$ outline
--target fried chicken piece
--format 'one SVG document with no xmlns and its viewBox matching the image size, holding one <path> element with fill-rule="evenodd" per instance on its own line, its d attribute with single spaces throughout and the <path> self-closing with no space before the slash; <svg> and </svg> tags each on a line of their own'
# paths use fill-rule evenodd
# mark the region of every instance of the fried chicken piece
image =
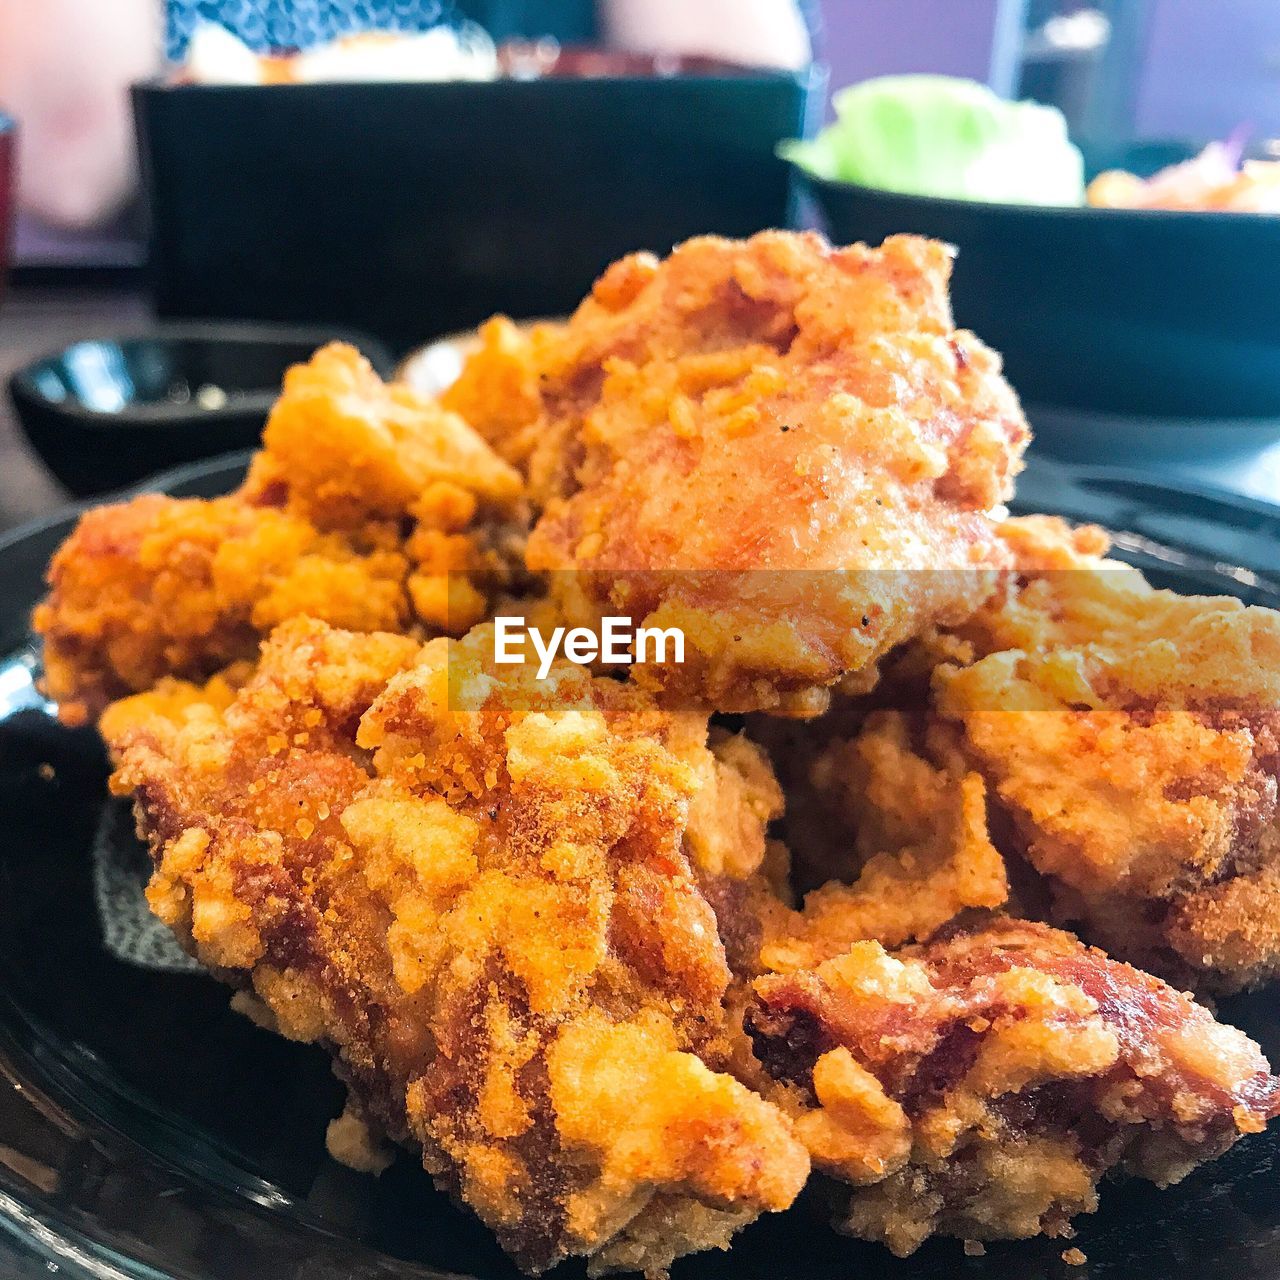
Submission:
<svg viewBox="0 0 1280 1280">
<path fill-rule="evenodd" d="M 1039 568 L 1025 573 L 1006 598 L 985 608 L 958 632 L 975 652 L 970 664 L 940 667 L 935 681 L 936 714 L 961 730 L 963 753 L 987 777 L 998 809 L 1003 846 L 1044 876 L 1053 893 L 1052 914 L 1056 922 L 1078 924 L 1089 939 L 1176 982 L 1229 992 L 1280 974 L 1280 832 L 1277 828 L 1277 779 L 1280 775 L 1280 614 L 1227 598 L 1183 596 L 1150 587 L 1135 570 L 1107 566 L 1095 557 L 1073 569 Z"/>
<path fill-rule="evenodd" d="M 839 864 L 844 879 L 833 879 L 807 894 L 798 909 L 792 905 L 796 879 L 788 846 L 777 839 L 770 841 L 764 857 L 741 862 L 741 877 L 708 887 L 734 978 L 728 997 L 731 1014 L 718 1055 L 728 1070 L 760 1092 L 769 1092 L 774 1085 L 762 1072 L 742 1023 L 753 1001 L 752 982 L 762 974 L 810 969 L 867 939 L 892 947 L 932 937 L 955 920 L 1004 905 L 1009 895 L 1005 862 L 988 837 L 984 790 L 980 776 L 933 765 L 914 753 L 904 718 L 885 712 L 851 751 L 849 796 L 868 795 L 863 815 L 803 812 L 820 790 L 802 796 L 788 789 L 786 803 L 826 832 L 833 865 Z M 751 728 L 785 729 L 772 745 L 804 736 L 797 722 L 764 718 Z M 777 815 L 783 808 L 771 775 L 768 789 L 761 791 L 757 811 Z M 785 827 L 788 836 L 809 828 L 791 811 Z M 748 740 L 738 737 L 732 743 L 743 748 Z M 803 730 L 813 731 L 815 722 L 804 722 Z"/>
<path fill-rule="evenodd" d="M 478 334 L 479 346 L 466 357 L 458 377 L 440 396 L 441 404 L 467 421 L 500 456 L 517 468 L 527 468 L 538 442 L 543 406 L 543 371 L 549 364 L 564 327 L 548 322 L 519 326 L 504 316 L 495 316 L 479 327 Z"/>
<path fill-rule="evenodd" d="M 805 743 L 784 737 L 770 744 L 788 793 L 787 836 L 804 882 L 854 878 L 868 853 L 860 834 L 900 821 L 912 771 L 939 770 L 955 779 L 974 773 L 985 783 L 988 836 L 1008 862 L 1014 910 L 1080 930 L 1088 940 L 1179 985 L 1227 993 L 1280 974 L 1280 837 L 1277 808 L 1280 748 L 1280 614 L 1225 598 L 1188 597 L 1154 589 L 1134 570 L 1104 559 L 1107 542 L 1099 529 L 1072 529 L 1049 517 L 1006 521 L 999 534 L 1016 556 L 1020 572 L 959 628 L 924 637 L 889 658 L 872 693 L 842 700 Z M 904 759 L 899 782 L 869 786 L 866 753 L 882 749 L 884 716 L 900 719 L 914 763 Z"/>
<path fill-rule="evenodd" d="M 244 661 L 231 664 L 202 684 L 198 684 L 173 677 L 164 677 L 146 692 L 122 698 L 108 705 L 97 722 L 100 734 L 106 744 L 123 741 L 125 735 L 155 719 L 181 723 L 189 711 L 222 713 L 235 701 L 238 692 L 256 672 L 256 663 Z"/>
<path fill-rule="evenodd" d="M 999 373 L 999 359 L 970 334 L 954 329 L 947 294 L 951 255 L 940 243 L 894 236 L 881 247 L 832 249 L 816 235 L 767 231 L 741 243 L 709 237 L 689 241 L 662 262 L 642 253 L 615 263 L 540 357 L 542 410 L 529 469 L 531 492 L 544 509 L 528 544 L 528 566 L 553 575 L 553 591 L 571 622 L 593 624 L 602 614 L 623 613 L 646 626 L 684 628 L 685 661 L 635 666 L 631 675 L 650 687 L 728 711 L 767 709 L 808 716 L 823 709 L 829 686 L 935 623 L 959 623 L 984 599 L 1009 556 L 989 512 L 1008 497 L 1028 433 L 1016 400 Z"/>
<path fill-rule="evenodd" d="M 616 1268 L 658 1272 L 682 1253 L 720 1245 L 760 1212 L 786 1208 L 805 1180 L 809 1161 L 783 1113 L 719 1069 L 731 972 L 707 891 L 759 875 L 778 794 L 762 758 L 745 740 L 722 736 L 708 749 L 705 717 L 663 712 L 637 687 L 566 665 L 545 684 L 494 665 L 488 627 L 459 642 L 337 632 L 314 620 L 292 620 L 265 642 L 259 667 L 234 695 L 208 704 L 172 688 L 134 699 L 103 722 L 117 731 L 115 790 L 132 794 L 156 864 L 148 895 L 153 909 L 217 975 L 251 992 L 283 1035 L 327 1046 L 350 1090 L 349 1114 L 334 1129 L 334 1148 L 370 1168 L 381 1160 L 365 1129 L 417 1149 L 434 1179 L 477 1212 L 526 1270 L 539 1271 L 570 1255 L 587 1255 L 592 1274 Z"/>
<path fill-rule="evenodd" d="M 520 478 L 459 419 L 402 388 L 384 386 L 355 349 L 333 344 L 289 372 L 244 486 L 231 496 L 205 501 L 152 495 L 87 512 L 55 556 L 49 571 L 50 595 L 35 613 L 34 624 L 45 640 L 45 689 L 72 723 L 97 715 L 112 698 L 149 688 L 165 675 L 202 679 L 232 661 L 252 658 L 262 636 L 282 620 L 307 614 L 351 630 L 464 630 L 483 615 L 491 584 L 506 584 L 505 566 L 520 559 L 523 544 L 513 541 L 521 490 Z"/>
<path fill-rule="evenodd" d="M 286 491 L 290 506 L 322 528 L 356 528 L 373 518 L 401 519 L 420 503 L 428 507 L 441 500 L 510 502 L 519 495 L 519 479 L 464 421 L 403 384 L 385 384 L 354 348 L 334 343 L 286 373 L 283 391 L 264 428 L 262 452 L 255 458 L 245 489 L 251 499 L 277 489 Z"/>
<path fill-rule="evenodd" d="M 929 944 L 893 954 L 868 941 L 810 970 L 759 978 L 747 1028 L 818 1169 L 855 1187 L 838 1228 L 906 1255 L 934 1233 L 981 1240 L 1068 1234 L 1071 1217 L 1096 1209 L 1098 1180 L 1113 1168 L 1168 1186 L 1280 1113 L 1280 1085 L 1257 1046 L 1180 992 L 1044 924 L 1000 919 L 950 932 Z"/>
<path fill-rule="evenodd" d="M 203 676 L 233 661 L 252 657 L 262 633 L 285 617 L 309 613 L 356 630 L 402 630 L 410 620 L 404 585 L 409 565 L 392 527 L 368 527 L 358 541 L 346 533 L 326 534 L 288 511 L 256 507 L 235 496 L 207 501 L 147 495 L 127 503 L 88 510 L 54 558 L 49 571 L 50 596 L 36 611 L 33 624 L 44 637 L 45 689 L 72 723 L 98 713 L 110 699 L 128 691 L 146 689 L 168 673 Z"/>
<path fill-rule="evenodd" d="M 947 843 L 959 789 L 970 767 L 921 712 L 928 705 L 931 680 L 937 665 L 954 657 L 970 661 L 973 650 L 945 632 L 930 631 L 906 646 L 894 650 L 855 682 L 844 682 L 834 690 L 830 709 L 813 720 L 792 720 L 766 714 L 745 717 L 745 732 L 766 751 L 787 802 L 776 832 L 789 849 L 792 884 L 802 894 L 834 881 L 851 882 L 873 855 L 915 844 Z M 864 743 L 858 739 L 874 718 L 877 724 Z M 937 752 L 925 751 L 926 737 Z"/>
<path fill-rule="evenodd" d="M 1103 529 L 1090 525 L 1071 525 L 1059 517 L 1040 514 L 1032 514 L 1007 519 L 999 526 L 999 536 L 1013 554 L 1015 570 L 1020 574 L 1067 569 L 1097 569 L 1105 564 L 1120 568 L 1119 562 L 1106 562 L 1105 557 L 1111 542 Z"/>
</svg>

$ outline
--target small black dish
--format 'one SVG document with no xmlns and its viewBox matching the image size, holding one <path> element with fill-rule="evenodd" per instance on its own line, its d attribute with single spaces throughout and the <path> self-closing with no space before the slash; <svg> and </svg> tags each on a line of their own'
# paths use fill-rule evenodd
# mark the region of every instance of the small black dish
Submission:
<svg viewBox="0 0 1280 1280">
<path fill-rule="evenodd" d="M 287 367 L 309 358 L 315 348 L 336 337 L 354 343 L 384 377 L 390 377 L 394 366 L 386 351 L 371 338 L 329 329 L 289 329 L 249 325 L 167 325 L 149 335 L 79 342 L 19 370 L 9 381 L 10 394 L 26 437 L 51 471 L 74 494 L 85 498 L 136 482 L 158 470 L 256 444 Z"/>
<path fill-rule="evenodd" d="M 955 317 L 1003 354 L 1008 378 L 1019 391 L 1042 444 L 1055 449 L 1055 435 L 1073 435 L 1071 409 L 1114 423 L 1139 418 L 1144 424 L 1119 430 L 1131 440 L 1141 433 L 1140 453 L 1152 453 L 1150 433 L 1167 434 L 1176 452 L 1185 433 L 1152 424 L 1216 423 L 1252 437 L 1274 435 L 1280 414 L 1280 215 L 1027 206 L 908 195 L 803 175 L 834 240 L 878 242 L 893 232 L 914 232 L 947 241 L 958 248 L 952 291 Z M 1140 171 L 1170 156 L 1148 148 L 1125 166 Z"/>
</svg>

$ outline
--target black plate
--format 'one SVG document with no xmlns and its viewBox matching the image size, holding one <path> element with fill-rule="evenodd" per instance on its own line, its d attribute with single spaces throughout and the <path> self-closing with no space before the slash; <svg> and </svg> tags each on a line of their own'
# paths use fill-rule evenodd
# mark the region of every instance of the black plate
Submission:
<svg viewBox="0 0 1280 1280">
<path fill-rule="evenodd" d="M 462 1274 L 486 1280 L 508 1280 L 517 1275 L 484 1229 L 438 1194 L 408 1155 L 377 1181 L 351 1173 L 326 1158 L 322 1132 L 341 1101 L 323 1052 L 274 1038 L 228 1010 L 226 990 L 203 975 L 128 964 L 108 949 L 95 903 L 94 843 L 105 818 L 117 858 L 130 857 L 128 824 L 106 807 L 104 754 L 93 732 L 59 728 L 32 684 L 36 660 L 26 626 L 49 554 L 71 526 L 71 515 L 17 532 L 0 547 L 0 1276 L 57 1274 L 81 1280 L 346 1280 Z M 1015 1280 L 1097 1277 L 1274 1280 L 1280 1276 L 1280 1203 L 1273 1164 L 1280 1151 L 1280 1134 L 1243 1139 L 1227 1157 L 1164 1193 L 1144 1183 L 1118 1182 L 1104 1188 L 1102 1212 L 1080 1220 L 1075 1244 L 1089 1257 L 1085 1267 L 1071 1268 L 1059 1256 L 1069 1242 L 1042 1240 L 989 1246 L 985 1258 L 964 1258 L 958 1241 L 933 1241 L 908 1260 L 838 1237 L 826 1227 L 819 1185 L 791 1212 L 761 1221 L 740 1236 L 731 1252 L 687 1259 L 675 1267 L 673 1280 L 917 1280 L 954 1274 Z M 1122 477 L 1031 468 L 1023 492 L 1081 515 L 1105 516 L 1128 534 L 1135 555 L 1166 578 L 1280 604 L 1266 568 L 1280 544 L 1280 514 L 1257 503 L 1191 507 L 1186 495 Z M 158 486 L 181 494 L 210 494 L 231 488 L 244 465 L 240 457 L 161 476 Z M 1224 1004 L 1223 1013 L 1280 1055 L 1280 1016 L 1270 993 Z M 1254 563 L 1234 574 L 1213 566 L 1223 556 L 1194 530 L 1225 532 L 1224 516 L 1253 540 Z M 1184 544 L 1174 548 L 1135 527 L 1161 519 L 1186 523 Z M 581 1277 L 582 1267 L 568 1264 L 555 1275 Z"/>
</svg>

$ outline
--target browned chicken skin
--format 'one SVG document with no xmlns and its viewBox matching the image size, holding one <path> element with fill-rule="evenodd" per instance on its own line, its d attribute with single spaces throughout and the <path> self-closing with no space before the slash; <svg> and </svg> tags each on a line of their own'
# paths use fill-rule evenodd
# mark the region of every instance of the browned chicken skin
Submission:
<svg viewBox="0 0 1280 1280">
<path fill-rule="evenodd" d="M 1258 984 L 1280 974 L 1280 832 L 1277 802 L 1280 756 L 1280 614 L 1231 599 L 1183 596 L 1151 588 L 1136 571 L 1101 559 L 1107 542 L 1097 529 L 1075 530 L 1040 517 L 1007 523 L 1002 532 L 1022 571 L 960 627 L 916 641 L 888 662 L 879 686 L 861 699 L 847 699 L 799 745 L 783 736 L 774 745 L 800 816 L 787 827 L 806 879 L 855 877 L 867 854 L 867 835 L 894 821 L 915 776 L 941 769 L 981 787 L 988 838 L 1009 861 L 1019 910 L 1079 929 L 1087 939 L 1178 984 L 1223 993 Z M 887 725 L 897 725 L 898 756 L 889 761 L 882 746 Z M 891 765 L 882 781 L 867 774 L 873 757 Z"/>
<path fill-rule="evenodd" d="M 458 418 L 398 387 L 385 387 L 355 349 L 334 344 L 289 373 L 248 477 L 237 494 L 206 501 L 150 495 L 88 512 L 49 566 L 50 597 L 35 611 L 35 627 L 44 637 L 45 687 L 68 721 L 96 717 L 112 698 L 148 689 L 166 675 L 203 679 L 232 661 L 253 658 L 261 638 L 283 619 L 308 615 L 354 630 L 461 632 L 485 614 L 488 581 L 503 582 L 505 567 L 521 549 L 507 546 L 521 493 L 521 480 Z"/>
<path fill-rule="evenodd" d="M 817 1168 L 856 1187 L 837 1226 L 906 1255 L 933 1233 L 983 1240 L 1066 1234 L 1073 1216 L 1096 1209 L 1098 1180 L 1114 1166 L 1166 1186 L 1280 1113 L 1280 1085 L 1257 1046 L 1172 988 L 1043 924 L 1001 919 L 951 930 L 929 944 L 891 953 L 866 941 L 812 969 L 759 978 L 747 1023 L 759 1059 L 777 1086 L 774 1096 L 791 1109 Z"/>
<path fill-rule="evenodd" d="M 1056 921 L 1078 924 L 1090 939 L 1179 983 L 1225 992 L 1270 979 L 1280 972 L 1280 836 L 1277 796 L 1280 756 L 1280 614 L 1231 599 L 1183 596 L 1150 588 L 1135 571 L 1100 563 L 1098 540 L 1082 558 L 1079 547 L 1091 534 L 1071 534 L 1074 568 L 1052 558 L 1053 529 L 1031 529 L 1035 542 L 1015 549 L 1030 566 L 1009 595 L 983 609 L 957 632 L 973 649 L 973 662 L 940 670 L 935 686 L 939 716 L 960 729 L 964 754 L 988 777 L 994 802 L 1005 816 L 1005 844 L 1046 878 Z"/>
<path fill-rule="evenodd" d="M 632 676 L 652 687 L 729 712 L 764 708 L 811 715 L 824 705 L 827 687 L 933 622 L 962 620 L 989 592 L 1006 557 L 988 511 L 1008 497 L 1028 433 L 1016 400 L 999 373 L 999 359 L 970 334 L 954 329 L 947 299 L 950 254 L 940 245 L 908 237 L 891 238 L 880 248 L 831 249 L 816 236 L 767 232 L 740 243 L 707 237 L 687 242 L 663 262 L 641 254 L 614 264 L 563 329 L 528 339 L 527 357 L 540 369 L 541 404 L 535 427 L 519 426 L 516 439 L 539 438 L 528 464 L 532 496 L 544 508 L 528 545 L 529 568 L 552 574 L 552 590 L 572 622 L 620 612 L 652 626 L 681 626 L 686 640 L 685 662 L 637 667 Z M 494 336 L 484 359 L 497 362 Z"/>
</svg>

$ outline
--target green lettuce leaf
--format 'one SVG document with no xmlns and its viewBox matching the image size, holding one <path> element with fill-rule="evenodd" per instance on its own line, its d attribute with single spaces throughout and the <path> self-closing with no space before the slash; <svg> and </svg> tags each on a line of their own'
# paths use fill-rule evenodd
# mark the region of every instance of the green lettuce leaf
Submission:
<svg viewBox="0 0 1280 1280">
<path fill-rule="evenodd" d="M 1084 200 L 1084 174 L 1081 154 L 1068 138 L 1065 119 L 1058 109 L 1030 102 L 1008 102 L 978 82 L 942 76 L 912 75 L 877 78 L 844 90 L 834 98 L 837 120 L 812 140 L 782 143 L 780 153 L 816 176 L 910 194 L 1039 205 L 1076 205 Z"/>
</svg>

